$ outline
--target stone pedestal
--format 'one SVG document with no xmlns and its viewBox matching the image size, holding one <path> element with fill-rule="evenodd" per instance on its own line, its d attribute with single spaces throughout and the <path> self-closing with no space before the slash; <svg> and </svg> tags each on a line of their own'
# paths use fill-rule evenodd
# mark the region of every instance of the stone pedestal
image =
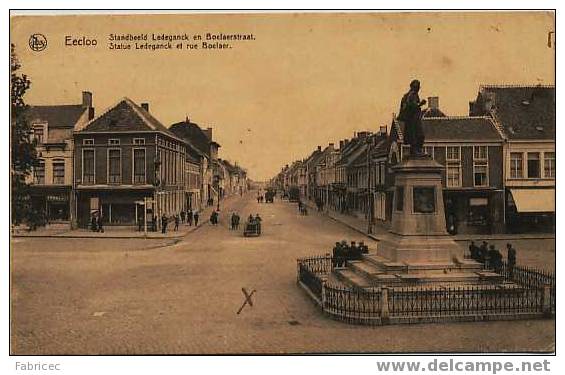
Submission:
<svg viewBox="0 0 565 375">
<path fill-rule="evenodd" d="M 393 168 L 395 175 L 395 188 L 393 204 L 392 222 L 390 233 L 379 242 L 378 255 L 396 263 L 402 263 L 411 268 L 429 268 L 433 264 L 440 268 L 452 268 L 455 259 L 463 260 L 463 251 L 448 234 L 446 230 L 441 178 L 442 166 L 427 156 L 411 157 Z"/>
</svg>

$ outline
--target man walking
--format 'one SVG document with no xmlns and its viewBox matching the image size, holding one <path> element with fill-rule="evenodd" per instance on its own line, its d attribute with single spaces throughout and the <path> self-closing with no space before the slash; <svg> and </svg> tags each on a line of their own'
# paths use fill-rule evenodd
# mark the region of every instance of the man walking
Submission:
<svg viewBox="0 0 565 375">
<path fill-rule="evenodd" d="M 181 221 L 183 224 L 185 223 L 186 215 L 185 211 L 183 209 L 180 213 L 180 217 Z"/>
<path fill-rule="evenodd" d="M 161 220 L 162 230 L 162 234 L 165 234 L 167 229 L 168 220 L 167 216 L 163 213 Z"/>
<path fill-rule="evenodd" d="M 174 226 L 174 231 L 178 231 L 180 220 L 180 218 L 178 214 L 177 213 L 174 217 L 175 227 Z"/>
<path fill-rule="evenodd" d="M 197 211 L 190 217 L 193 217 L 194 222 L 195 226 L 198 226 L 199 215 Z M 192 215 L 192 212 L 191 213 Z"/>
<path fill-rule="evenodd" d="M 513 274 L 514 268 L 516 264 L 516 251 L 509 242 L 508 244 L 507 242 L 507 258 L 509 275 L 511 279 L 513 278 Z"/>
</svg>

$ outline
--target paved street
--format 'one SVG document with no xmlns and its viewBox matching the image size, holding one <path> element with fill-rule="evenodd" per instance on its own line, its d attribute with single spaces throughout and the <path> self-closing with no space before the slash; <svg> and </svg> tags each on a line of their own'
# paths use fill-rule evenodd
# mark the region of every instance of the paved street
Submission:
<svg viewBox="0 0 565 375">
<path fill-rule="evenodd" d="M 12 249 L 12 353 L 20 354 L 272 353 L 340 352 L 553 351 L 554 320 L 436 324 L 372 327 L 355 326 L 331 320 L 323 316 L 296 284 L 296 257 L 328 252 L 335 240 L 364 240 L 374 250 L 376 243 L 328 217 L 314 213 L 305 217 L 297 215 L 296 204 L 277 201 L 273 204 L 257 204 L 253 191 L 241 200 L 230 202 L 231 207 L 223 207 L 218 228 L 208 224 L 180 239 L 145 240 L 141 239 L 70 239 L 14 238 Z M 554 269 L 554 240 L 527 240 L 514 242 L 519 251 L 519 263 L 530 262 L 534 265 Z M 229 231 L 227 216 L 230 209 L 238 209 L 243 219 L 251 213 L 259 213 L 263 219 L 263 235 L 258 238 L 244 238 L 241 232 Z M 240 315 L 235 315 L 244 300 L 242 286 L 255 291 L 252 307 L 246 306 Z"/>
</svg>

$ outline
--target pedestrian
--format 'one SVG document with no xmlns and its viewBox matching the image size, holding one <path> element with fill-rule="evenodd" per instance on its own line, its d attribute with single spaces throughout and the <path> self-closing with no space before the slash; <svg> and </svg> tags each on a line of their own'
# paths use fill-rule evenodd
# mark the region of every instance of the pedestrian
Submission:
<svg viewBox="0 0 565 375">
<path fill-rule="evenodd" d="M 236 230 L 239 230 L 240 218 L 239 214 L 236 213 Z"/>
<path fill-rule="evenodd" d="M 489 263 L 490 268 L 494 269 L 497 273 L 501 270 L 502 264 L 502 256 L 500 252 L 496 249 L 494 245 L 490 245 L 490 248 L 488 253 Z"/>
<path fill-rule="evenodd" d="M 186 214 L 186 220 L 189 226 L 192 226 L 193 218 L 193 213 L 191 209 L 189 209 Z"/>
<path fill-rule="evenodd" d="M 193 217 L 195 227 L 196 226 L 198 226 L 199 215 L 198 211 L 195 211 L 192 217 Z"/>
<path fill-rule="evenodd" d="M 342 267 L 346 266 L 346 262 L 349 252 L 349 247 L 345 239 L 341 241 L 340 251 L 340 255 L 338 258 L 338 267 Z"/>
<path fill-rule="evenodd" d="M 96 232 L 98 228 L 97 225 L 97 220 L 96 213 L 92 213 L 91 218 L 91 230 L 94 232 Z"/>
<path fill-rule="evenodd" d="M 174 231 L 178 231 L 180 220 L 180 218 L 178 214 L 177 213 L 174 217 L 175 227 L 174 226 Z"/>
<path fill-rule="evenodd" d="M 103 218 L 101 213 L 99 213 L 97 217 L 97 220 L 98 232 L 103 233 L 104 233 L 103 222 Z"/>
<path fill-rule="evenodd" d="M 332 267 L 337 267 L 338 263 L 338 258 L 340 250 L 340 246 L 341 246 L 339 242 L 336 242 L 334 248 L 333 246 L 332 255 Z"/>
<path fill-rule="evenodd" d="M 485 241 L 483 241 L 481 246 L 480 246 L 478 254 L 478 259 L 476 259 L 480 262 L 485 263 L 488 256 L 488 243 Z"/>
<path fill-rule="evenodd" d="M 360 251 L 361 249 L 361 254 L 367 254 L 369 253 L 368 248 L 368 246 L 364 244 L 364 241 L 360 241 L 359 246 Z"/>
<path fill-rule="evenodd" d="M 180 213 L 180 217 L 181 221 L 183 224 L 185 223 L 186 215 L 185 211 L 183 209 Z"/>
<path fill-rule="evenodd" d="M 361 252 L 360 251 L 359 247 L 357 246 L 355 241 L 351 241 L 351 244 L 349 252 L 349 259 L 353 260 L 357 260 L 360 259 Z"/>
<path fill-rule="evenodd" d="M 474 242 L 472 240 L 469 246 L 469 252 L 471 259 L 475 260 L 479 260 L 479 249 Z"/>
<path fill-rule="evenodd" d="M 152 215 L 151 230 L 154 232 L 158 231 L 157 230 L 157 217 L 154 215 Z"/>
<path fill-rule="evenodd" d="M 162 232 L 162 234 L 165 234 L 167 229 L 168 220 L 167 216 L 163 213 L 161 220 Z"/>
<path fill-rule="evenodd" d="M 516 265 L 516 251 L 509 242 L 508 244 L 507 242 L 507 258 L 508 270 L 510 278 L 511 280 L 513 277 L 514 268 Z"/>
<path fill-rule="evenodd" d="M 257 213 L 254 219 L 257 224 L 257 229 L 259 236 L 261 233 L 261 222 L 262 220 L 258 213 Z"/>
</svg>

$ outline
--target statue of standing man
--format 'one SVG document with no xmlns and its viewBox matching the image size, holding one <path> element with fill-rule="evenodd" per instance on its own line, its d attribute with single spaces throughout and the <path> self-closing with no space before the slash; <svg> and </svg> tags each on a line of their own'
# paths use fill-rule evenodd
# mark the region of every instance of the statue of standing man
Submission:
<svg viewBox="0 0 565 375">
<path fill-rule="evenodd" d="M 420 82 L 417 80 L 413 80 L 410 84 L 410 90 L 402 98 L 398 118 L 401 121 L 405 123 L 404 132 L 404 143 L 410 145 L 410 156 L 422 156 L 423 154 L 424 134 L 422 124 L 422 113 L 421 106 L 426 105 L 426 100 L 420 100 L 418 93 L 420 88 Z"/>
</svg>

